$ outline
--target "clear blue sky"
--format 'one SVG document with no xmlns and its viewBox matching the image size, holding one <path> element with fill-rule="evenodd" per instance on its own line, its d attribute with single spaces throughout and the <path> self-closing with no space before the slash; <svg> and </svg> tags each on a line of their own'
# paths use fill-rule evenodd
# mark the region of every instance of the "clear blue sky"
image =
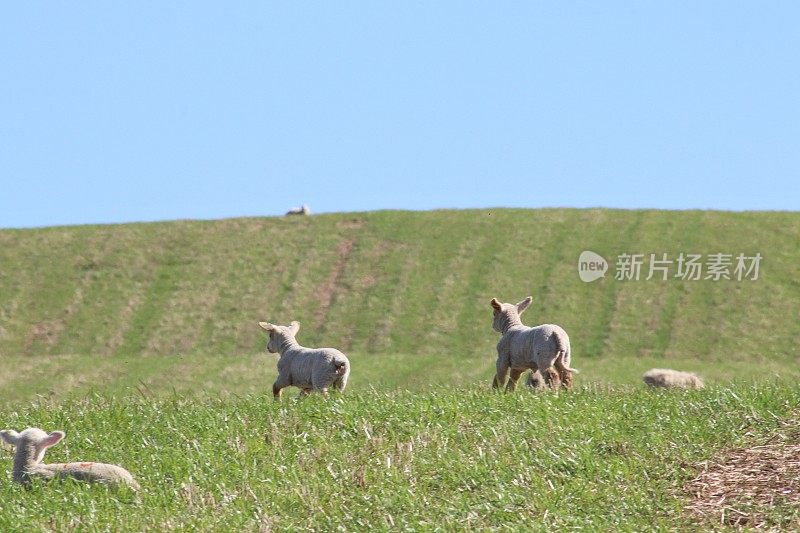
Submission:
<svg viewBox="0 0 800 533">
<path fill-rule="evenodd" d="M 629 2 L 282 2 L 10 2 L 3 7 L 0 23 L 0 227 L 282 214 L 290 206 L 307 203 L 315 213 L 391 208 L 600 206 L 630 207 L 800 210 L 800 2 Z"/>
</svg>

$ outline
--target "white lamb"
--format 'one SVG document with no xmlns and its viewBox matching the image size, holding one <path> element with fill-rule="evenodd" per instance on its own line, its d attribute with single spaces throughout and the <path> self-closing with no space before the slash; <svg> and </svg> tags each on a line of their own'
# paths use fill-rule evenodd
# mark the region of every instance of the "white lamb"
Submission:
<svg viewBox="0 0 800 533">
<path fill-rule="evenodd" d="M 72 478 L 83 481 L 101 483 L 113 486 L 125 485 L 135 490 L 139 490 L 139 485 L 128 471 L 121 467 L 109 464 L 90 462 L 82 462 L 47 464 L 42 463 L 46 450 L 57 443 L 65 437 L 65 433 L 61 431 L 54 431 L 49 434 L 38 428 L 28 428 L 19 433 L 13 430 L 0 431 L 0 437 L 9 444 L 15 447 L 13 467 L 13 480 L 30 488 L 33 478 L 50 479 Z"/>
<path fill-rule="evenodd" d="M 495 297 L 490 302 L 493 309 L 493 329 L 502 335 L 497 347 L 496 375 L 493 382 L 493 388 L 500 388 L 504 386 L 510 370 L 510 377 L 507 384 L 507 390 L 514 390 L 518 379 L 525 370 L 533 370 L 528 380 L 528 386 L 536 387 L 540 375 L 546 384 L 555 389 L 559 383 L 566 389 L 572 388 L 572 373 L 578 373 L 576 369 L 570 368 L 571 358 L 571 350 L 568 335 L 559 325 L 547 324 L 534 327 L 525 326 L 521 321 L 520 314 L 533 302 L 530 296 L 517 304 L 501 303 Z"/>
<path fill-rule="evenodd" d="M 648 386 L 656 388 L 673 388 L 696 389 L 704 388 L 704 384 L 700 377 L 693 373 L 686 372 L 669 369 L 662 369 L 657 368 L 647 371 L 643 376 L 643 380 Z"/>
<path fill-rule="evenodd" d="M 316 390 L 327 396 L 330 387 L 340 391 L 345 389 L 350 371 L 349 359 L 341 351 L 331 348 L 306 348 L 299 345 L 295 338 L 300 326 L 299 322 L 293 320 L 290 326 L 281 326 L 259 321 L 259 326 L 270 334 L 267 349 L 271 353 L 280 353 L 280 358 L 277 364 L 278 376 L 273 386 L 274 399 L 280 399 L 282 389 L 291 386 L 299 387 L 304 395 Z"/>
</svg>

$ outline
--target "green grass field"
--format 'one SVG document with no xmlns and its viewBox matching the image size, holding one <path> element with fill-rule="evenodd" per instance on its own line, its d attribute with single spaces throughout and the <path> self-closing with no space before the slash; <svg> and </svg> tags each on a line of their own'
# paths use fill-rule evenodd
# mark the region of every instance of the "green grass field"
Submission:
<svg viewBox="0 0 800 533">
<path fill-rule="evenodd" d="M 3 358 L 5 370 L 0 375 L 0 405 L 11 406 L 41 398 L 76 399 L 91 393 L 112 394 L 125 396 L 145 394 L 162 395 L 176 393 L 202 399 L 269 392 L 276 375 L 277 355 L 261 353 L 241 356 L 138 356 L 134 357 L 58 356 L 37 357 L 13 356 Z M 482 358 L 461 359 L 456 357 L 406 354 L 372 354 L 350 353 L 349 357 L 354 368 L 347 390 L 361 392 L 373 389 L 384 391 L 405 390 L 421 392 L 434 388 L 455 386 L 483 389 L 490 387 L 494 372 L 496 356 L 489 354 Z M 707 383 L 723 385 L 735 379 L 750 380 L 753 364 L 745 361 L 718 362 L 712 365 L 697 359 L 662 359 L 647 357 L 608 358 L 575 360 L 581 373 L 575 377 L 577 385 L 594 387 L 606 385 L 634 387 L 645 387 L 640 378 L 646 370 L 655 367 L 667 366 L 700 373 Z M 765 359 L 758 366 L 760 380 L 780 379 L 800 380 L 800 366 Z"/>
<path fill-rule="evenodd" d="M 762 444 L 778 437 L 800 442 L 800 320 L 800 214 L 547 209 L 390 212 L 0 231 L 0 426 L 20 430 L 28 426 L 65 430 L 68 438 L 48 452 L 47 461 L 89 460 L 118 462 L 132 471 L 144 488 L 139 495 L 74 484 L 39 486 L 30 492 L 10 483 L 11 450 L 0 453 L 0 531 L 30 530 L 475 530 L 496 529 L 622 531 L 705 529 L 713 525 L 692 515 L 685 484 L 715 452 Z M 495 394 L 490 389 L 495 357 L 489 300 L 517 301 L 530 294 L 535 298 L 523 321 L 560 323 L 571 335 L 577 388 L 572 392 Z M 353 371 L 347 392 L 326 402 L 317 397 L 271 401 L 276 355 L 266 354 L 257 320 L 301 322 L 300 343 L 340 347 L 350 355 Z M 612 261 L 619 253 L 761 253 L 764 258 L 757 281 L 614 281 L 613 274 L 588 285 L 577 278 L 577 257 L 588 248 Z M 649 391 L 641 382 L 641 373 L 655 366 L 699 372 L 710 387 L 690 392 Z M 774 528 L 800 529 L 798 501 L 787 497 L 765 507 L 742 501 L 730 505 L 756 513 Z"/>
<path fill-rule="evenodd" d="M 5 424 L 15 427 L 30 425 L 66 429 L 68 438 L 49 452 L 49 461 L 92 460 L 117 461 L 133 471 L 144 488 L 140 495 L 75 484 L 37 486 L 31 492 L 9 483 L 0 484 L 0 530 L 220 530 L 470 530 L 495 529 L 620 531 L 683 530 L 699 526 L 684 511 L 683 484 L 696 473 L 691 463 L 705 459 L 719 448 L 763 443 L 800 402 L 800 386 L 767 382 L 756 386 L 743 383 L 686 393 L 667 393 L 634 388 L 587 387 L 569 394 L 495 394 L 484 388 L 430 390 L 425 393 L 362 391 L 324 401 L 320 396 L 275 403 L 265 395 L 199 400 L 178 396 L 120 399 L 96 394 L 74 402 L 37 402 L 3 414 Z M 769 508 L 772 524 L 787 528 L 800 526 L 798 507 L 779 503 Z"/>
</svg>

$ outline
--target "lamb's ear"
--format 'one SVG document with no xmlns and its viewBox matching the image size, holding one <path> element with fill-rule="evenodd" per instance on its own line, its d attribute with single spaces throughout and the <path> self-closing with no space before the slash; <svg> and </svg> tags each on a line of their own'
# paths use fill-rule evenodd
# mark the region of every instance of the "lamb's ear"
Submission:
<svg viewBox="0 0 800 533">
<path fill-rule="evenodd" d="M 521 314 L 524 310 L 528 308 L 532 301 L 532 298 L 533 297 L 529 296 L 517 304 L 518 315 L 519 314 Z"/>
<path fill-rule="evenodd" d="M 259 326 L 263 329 L 269 332 L 270 331 L 274 330 L 275 326 L 267 322 L 258 322 Z"/>
<path fill-rule="evenodd" d="M 40 443 L 44 448 L 48 448 L 58 443 L 65 437 L 65 433 L 62 431 L 53 431 L 44 439 Z"/>
<path fill-rule="evenodd" d="M 499 311 L 501 308 L 502 307 L 500 302 L 496 299 L 498 298 L 492 298 L 491 302 L 490 303 L 491 305 L 494 309 Z"/>
<path fill-rule="evenodd" d="M 290 324 L 290 329 L 292 334 L 295 335 L 297 334 L 300 328 L 300 323 L 297 321 L 292 321 Z"/>
<path fill-rule="evenodd" d="M 13 430 L 4 430 L 0 432 L 0 438 L 8 444 L 13 446 L 17 446 L 19 433 Z"/>
</svg>

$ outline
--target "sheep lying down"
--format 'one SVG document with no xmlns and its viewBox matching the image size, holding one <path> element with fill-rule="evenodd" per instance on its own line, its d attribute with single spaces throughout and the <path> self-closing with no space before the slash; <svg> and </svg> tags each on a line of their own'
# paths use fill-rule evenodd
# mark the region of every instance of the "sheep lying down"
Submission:
<svg viewBox="0 0 800 533">
<path fill-rule="evenodd" d="M 648 371 L 643 375 L 643 380 L 648 386 L 656 388 L 670 388 L 699 389 L 704 387 L 704 383 L 696 374 L 692 373 L 667 369 L 662 369 L 656 368 Z"/>
<path fill-rule="evenodd" d="M 100 483 L 112 486 L 127 486 L 135 490 L 140 488 L 138 484 L 127 470 L 119 466 L 109 464 L 93 462 L 82 462 L 47 464 L 42 463 L 46 450 L 57 443 L 65 437 L 65 433 L 61 431 L 54 431 L 49 434 L 38 428 L 28 428 L 19 433 L 13 430 L 0 431 L 0 436 L 7 443 L 15 447 L 15 451 L 13 467 L 13 477 L 14 481 L 29 487 L 34 478 L 47 479 L 60 479 L 69 478 L 92 483 Z"/>
</svg>

